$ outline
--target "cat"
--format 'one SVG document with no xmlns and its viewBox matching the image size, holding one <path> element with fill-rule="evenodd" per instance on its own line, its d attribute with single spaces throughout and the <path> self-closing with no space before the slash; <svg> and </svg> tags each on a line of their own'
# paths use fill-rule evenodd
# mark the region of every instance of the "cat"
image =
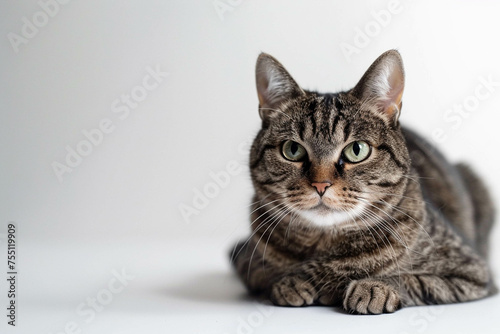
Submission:
<svg viewBox="0 0 500 334">
<path fill-rule="evenodd" d="M 390 313 L 407 306 L 465 302 L 493 295 L 497 291 L 487 262 L 488 237 L 494 218 L 494 207 L 485 185 L 467 165 L 450 163 L 426 140 L 399 123 L 405 78 L 402 58 L 397 50 L 389 50 L 381 55 L 368 69 L 354 88 L 347 91 L 325 94 L 302 89 L 280 63 L 270 55 L 263 53 L 257 59 L 256 80 L 262 126 L 250 149 L 251 178 L 255 191 L 251 215 L 251 236 L 235 245 L 231 253 L 231 260 L 239 276 L 251 293 L 262 294 L 276 305 L 287 306 L 326 305 L 340 306 L 349 313 L 360 314 Z"/>
</svg>

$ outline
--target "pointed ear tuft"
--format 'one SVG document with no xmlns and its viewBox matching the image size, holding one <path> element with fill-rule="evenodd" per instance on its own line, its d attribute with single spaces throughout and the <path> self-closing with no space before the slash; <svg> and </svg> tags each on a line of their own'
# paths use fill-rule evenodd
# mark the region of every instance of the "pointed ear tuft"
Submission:
<svg viewBox="0 0 500 334">
<path fill-rule="evenodd" d="M 300 96 L 304 94 L 304 92 L 297 84 L 291 76 L 281 64 L 276 59 L 269 55 L 262 52 L 257 59 L 256 70 L 256 82 L 259 101 L 259 110 L 261 118 L 265 121 L 274 110 L 278 109 L 281 104 L 286 101 Z"/>
<path fill-rule="evenodd" d="M 355 87 L 352 92 L 356 97 L 366 103 L 374 105 L 380 113 L 384 115 L 395 124 L 398 120 L 402 105 L 402 97 L 404 89 L 404 69 L 402 59 L 398 51 L 394 50 L 389 50 L 378 57 L 375 61 L 369 68 Z"/>
</svg>

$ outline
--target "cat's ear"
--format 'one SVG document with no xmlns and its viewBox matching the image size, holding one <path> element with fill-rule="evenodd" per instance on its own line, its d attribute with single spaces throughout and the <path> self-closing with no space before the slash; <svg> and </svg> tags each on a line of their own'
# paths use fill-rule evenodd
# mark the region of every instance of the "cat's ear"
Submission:
<svg viewBox="0 0 500 334">
<path fill-rule="evenodd" d="M 402 105 L 402 97 L 404 89 L 404 69 L 402 59 L 398 51 L 394 50 L 389 50 L 378 57 L 365 73 L 361 79 L 352 91 L 353 94 L 364 103 L 375 106 L 376 109 L 390 121 L 396 124 L 398 120 Z"/>
<path fill-rule="evenodd" d="M 256 70 L 256 81 L 259 103 L 259 113 L 264 123 L 267 123 L 270 116 L 274 113 L 276 113 L 282 103 L 286 101 L 300 96 L 305 94 L 286 70 L 276 59 L 269 55 L 262 52 L 257 59 Z"/>
</svg>

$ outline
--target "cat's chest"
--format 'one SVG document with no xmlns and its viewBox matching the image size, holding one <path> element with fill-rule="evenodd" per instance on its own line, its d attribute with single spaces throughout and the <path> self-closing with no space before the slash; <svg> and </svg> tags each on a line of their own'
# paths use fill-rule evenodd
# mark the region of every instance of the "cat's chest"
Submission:
<svg viewBox="0 0 500 334">
<path fill-rule="evenodd" d="M 306 231 L 308 230 L 295 233 L 282 241 L 281 247 L 284 251 L 294 255 L 299 260 L 305 260 L 311 258 L 323 257 L 340 258 L 347 258 L 357 256 L 361 253 L 369 250 L 370 246 L 366 244 L 364 240 L 360 239 L 357 235 L 336 235 L 328 231 Z"/>
</svg>

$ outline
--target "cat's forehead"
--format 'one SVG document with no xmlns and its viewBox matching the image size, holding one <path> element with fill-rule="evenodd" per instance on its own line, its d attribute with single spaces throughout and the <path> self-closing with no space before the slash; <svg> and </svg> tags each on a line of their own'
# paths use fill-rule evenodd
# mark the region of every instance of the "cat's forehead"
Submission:
<svg viewBox="0 0 500 334">
<path fill-rule="evenodd" d="M 354 100 L 347 95 L 342 93 L 336 94 L 323 94 L 311 93 L 306 96 L 291 103 L 286 106 L 285 113 L 282 118 L 280 133 L 286 135 L 293 135 L 296 140 L 313 145 L 320 146 L 327 143 L 330 146 L 344 145 L 348 140 L 370 140 L 375 141 L 383 128 L 384 124 L 380 118 L 366 110 L 363 109 L 363 105 Z"/>
<path fill-rule="evenodd" d="M 345 117 L 352 119 L 356 118 L 356 111 L 358 110 L 359 104 L 357 101 L 342 93 L 332 93 L 324 94 L 314 93 L 309 93 L 304 96 L 296 99 L 287 105 L 286 106 L 286 113 L 292 116 L 292 120 L 299 122 L 309 118 L 318 121 L 322 123 L 326 123 L 328 119 L 335 118 L 336 116 Z"/>
</svg>

